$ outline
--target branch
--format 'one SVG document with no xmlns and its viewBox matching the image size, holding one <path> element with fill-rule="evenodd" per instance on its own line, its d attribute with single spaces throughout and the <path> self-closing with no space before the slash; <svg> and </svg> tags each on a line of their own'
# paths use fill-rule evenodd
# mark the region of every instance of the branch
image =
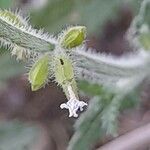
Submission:
<svg viewBox="0 0 150 150">
<path fill-rule="evenodd" d="M 136 129 L 117 138 L 101 147 L 96 150 L 130 150 L 143 149 L 144 147 L 149 145 L 150 143 L 150 123 L 146 125 Z"/>
</svg>

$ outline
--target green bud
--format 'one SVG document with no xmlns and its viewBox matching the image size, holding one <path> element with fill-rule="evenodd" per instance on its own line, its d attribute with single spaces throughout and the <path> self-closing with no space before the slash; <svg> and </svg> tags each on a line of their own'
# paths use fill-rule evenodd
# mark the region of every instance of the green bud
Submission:
<svg viewBox="0 0 150 150">
<path fill-rule="evenodd" d="M 68 98 L 69 98 L 68 87 L 69 84 L 73 89 L 73 90 L 77 98 L 78 96 L 77 91 L 77 87 L 76 82 L 74 76 L 74 72 L 71 60 L 66 56 L 65 55 L 61 55 L 56 57 L 54 62 L 55 64 L 54 71 L 56 83 L 57 81 L 62 87 L 67 97 Z"/>
<path fill-rule="evenodd" d="M 139 37 L 139 40 L 141 44 L 144 48 L 146 50 L 150 50 L 150 32 L 146 32 L 148 33 L 141 33 Z"/>
<path fill-rule="evenodd" d="M 36 62 L 35 63 L 32 67 L 29 73 L 29 80 L 31 84 L 31 87 L 32 91 L 35 91 L 39 89 L 43 86 L 44 86 L 48 78 L 49 71 L 48 67 L 49 69 L 49 56 L 47 55 L 45 55 L 42 57 Z"/>
<path fill-rule="evenodd" d="M 14 23 L 19 26 L 25 26 L 26 24 L 25 20 L 23 20 L 23 18 L 16 14 L 10 11 L 6 10 L 0 10 L 0 16 L 4 17 L 5 18 L 13 23 Z"/>
<path fill-rule="evenodd" d="M 83 40 L 84 41 L 86 37 L 86 27 L 82 26 L 75 26 L 77 27 L 72 27 L 70 28 L 66 31 L 64 33 L 60 40 L 61 46 L 64 48 L 68 48 L 66 49 L 70 48 L 73 48 L 82 44 Z"/>
</svg>

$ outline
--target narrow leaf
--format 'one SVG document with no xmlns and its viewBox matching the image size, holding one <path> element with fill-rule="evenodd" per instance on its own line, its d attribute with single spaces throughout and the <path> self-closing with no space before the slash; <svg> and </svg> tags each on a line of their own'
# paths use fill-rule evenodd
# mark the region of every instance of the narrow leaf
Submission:
<svg viewBox="0 0 150 150">
<path fill-rule="evenodd" d="M 53 37 L 48 35 L 48 34 L 43 33 L 43 31 L 42 30 L 38 31 L 38 30 L 32 28 L 30 25 L 26 24 L 20 24 L 21 20 L 20 22 L 19 17 L 15 16 L 16 15 L 12 13 L 8 13 L 7 11 L 4 12 L 7 12 L 7 15 L 1 10 L 0 11 L 0 40 L 2 45 L 10 45 L 10 47 L 14 47 L 16 45 L 30 50 L 37 51 L 41 51 L 39 52 L 46 51 L 50 51 L 54 49 L 55 47 L 56 41 Z"/>
</svg>

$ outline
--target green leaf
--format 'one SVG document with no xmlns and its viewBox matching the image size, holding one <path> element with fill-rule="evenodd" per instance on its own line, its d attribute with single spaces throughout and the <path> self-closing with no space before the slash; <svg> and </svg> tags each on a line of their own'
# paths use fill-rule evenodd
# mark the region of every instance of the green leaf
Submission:
<svg viewBox="0 0 150 150">
<path fill-rule="evenodd" d="M 117 128 L 118 122 L 117 118 L 119 115 L 119 111 L 121 103 L 122 103 L 123 97 L 122 95 L 117 95 L 115 96 L 114 96 L 111 102 L 109 102 L 111 103 L 107 105 L 102 112 L 101 116 L 101 120 L 102 124 L 101 127 L 106 133 L 106 135 L 110 135 L 115 136 L 117 135 Z"/>
<path fill-rule="evenodd" d="M 39 51 L 41 52 L 46 51 L 50 52 L 51 51 L 55 48 L 56 40 L 51 36 L 42 32 L 42 31 L 34 29 L 29 25 L 27 23 L 23 24 L 22 23 L 23 19 L 25 23 L 25 19 L 20 16 L 18 15 L 20 14 L 15 14 L 11 12 L 7 11 L 0 11 L 0 41 L 2 45 L 7 46 L 11 48 L 15 47 L 16 45 L 19 47 L 25 48 L 26 50 L 35 51 L 33 52 Z"/>
</svg>

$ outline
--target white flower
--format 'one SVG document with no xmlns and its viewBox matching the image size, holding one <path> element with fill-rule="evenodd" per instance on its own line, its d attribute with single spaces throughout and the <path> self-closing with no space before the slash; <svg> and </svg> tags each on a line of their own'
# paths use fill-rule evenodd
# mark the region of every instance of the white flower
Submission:
<svg viewBox="0 0 150 150">
<path fill-rule="evenodd" d="M 66 103 L 61 104 L 60 107 L 61 109 L 65 109 L 64 108 L 69 110 L 69 117 L 73 117 L 71 116 L 75 117 L 79 117 L 78 116 L 77 112 L 79 108 L 81 112 L 82 110 L 83 112 L 83 107 L 88 105 L 86 104 L 88 103 L 82 102 L 84 101 L 79 101 L 75 96 L 75 95 L 72 90 L 72 87 L 70 86 L 68 86 L 68 91 L 70 95 L 70 100 Z"/>
<path fill-rule="evenodd" d="M 63 109 L 65 108 L 69 110 L 69 117 L 73 117 L 71 116 L 76 117 L 78 117 L 77 110 L 80 109 L 80 111 L 83 111 L 83 107 L 87 105 L 88 104 L 82 101 L 80 101 L 76 99 L 71 99 L 66 103 L 64 103 L 60 105 L 60 108 Z"/>
</svg>

